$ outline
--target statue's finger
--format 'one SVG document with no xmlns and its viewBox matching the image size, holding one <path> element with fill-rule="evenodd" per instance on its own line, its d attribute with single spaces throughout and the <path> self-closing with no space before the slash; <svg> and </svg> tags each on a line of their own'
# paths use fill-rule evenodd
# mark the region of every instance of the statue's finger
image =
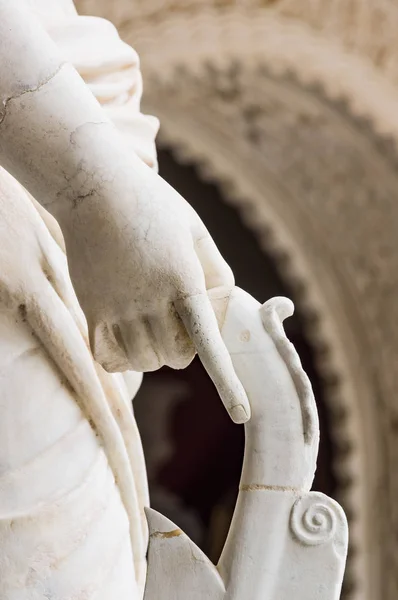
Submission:
<svg viewBox="0 0 398 600">
<path fill-rule="evenodd" d="M 170 303 L 163 312 L 158 315 L 152 316 L 151 321 L 152 329 L 156 343 L 164 359 L 165 364 L 174 369 L 184 369 L 191 363 L 196 353 L 193 343 L 188 334 L 185 326 L 174 305 Z"/>
<path fill-rule="evenodd" d="M 142 317 L 132 320 L 122 321 L 113 328 L 116 339 L 127 355 L 130 369 L 137 372 L 150 372 L 160 369 L 166 362 L 156 341 L 151 321 L 149 317 Z"/>
<path fill-rule="evenodd" d="M 131 367 L 126 353 L 115 336 L 116 325 L 112 326 L 104 321 L 100 321 L 92 325 L 89 322 L 89 334 L 91 350 L 95 359 L 106 371 L 110 373 L 127 371 Z"/>
<path fill-rule="evenodd" d="M 235 423 L 245 423 L 250 417 L 250 405 L 245 391 L 235 372 L 229 353 L 222 339 L 211 303 L 206 293 L 200 293 L 175 302 L 176 309 L 182 319 L 190 337 L 207 372 L 214 383 L 221 398 L 230 416 Z"/>
</svg>

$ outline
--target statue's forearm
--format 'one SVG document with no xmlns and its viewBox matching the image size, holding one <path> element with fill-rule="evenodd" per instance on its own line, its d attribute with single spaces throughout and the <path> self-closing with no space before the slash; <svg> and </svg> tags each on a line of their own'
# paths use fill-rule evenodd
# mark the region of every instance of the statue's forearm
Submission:
<svg viewBox="0 0 398 600">
<path fill-rule="evenodd" d="M 0 0 L 0 163 L 10 172 L 47 208 L 62 221 L 66 221 L 69 210 L 88 196 L 93 199 L 98 195 L 106 195 L 112 181 L 112 195 L 117 195 L 116 172 L 122 168 L 128 169 L 130 176 L 135 167 L 140 168 L 139 160 L 130 154 L 128 161 L 125 155 L 121 138 L 90 91 L 72 66 L 64 63 L 56 46 L 37 20 L 31 15 L 22 2 L 11 3 L 6 0 Z"/>
</svg>

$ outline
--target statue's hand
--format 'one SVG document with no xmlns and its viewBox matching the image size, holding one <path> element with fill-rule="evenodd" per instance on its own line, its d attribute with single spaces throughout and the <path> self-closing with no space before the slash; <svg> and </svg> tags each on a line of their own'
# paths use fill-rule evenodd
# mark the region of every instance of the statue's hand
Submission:
<svg viewBox="0 0 398 600">
<path fill-rule="evenodd" d="M 208 292 L 217 288 L 218 302 L 226 307 L 234 282 L 232 271 L 221 256 L 210 235 L 196 213 L 184 199 L 160 177 L 144 165 L 136 162 L 136 170 L 126 169 L 98 190 L 90 191 L 75 198 L 67 219 L 61 220 L 65 238 L 72 281 L 88 322 L 91 345 L 95 358 L 109 371 L 151 371 L 166 365 L 176 368 L 183 368 L 188 365 L 197 351 L 233 420 L 241 423 L 247 420 L 250 410 L 246 394 L 236 375 L 228 352 L 222 340 Z M 117 194 L 117 201 L 108 201 Z"/>
<path fill-rule="evenodd" d="M 110 371 L 131 369 L 141 371 L 153 370 L 165 363 L 176 368 L 187 365 L 197 350 L 233 419 L 239 422 L 245 421 L 250 413 L 246 395 L 234 372 L 230 358 L 218 331 L 217 321 L 207 294 L 208 289 L 220 286 L 225 287 L 226 297 L 233 284 L 232 273 L 220 256 L 203 224 L 181 197 L 134 155 L 84 83 L 24 3 L 0 0 L 0 163 L 58 220 L 64 234 L 71 276 L 82 307 L 87 317 L 94 356 Z"/>
</svg>

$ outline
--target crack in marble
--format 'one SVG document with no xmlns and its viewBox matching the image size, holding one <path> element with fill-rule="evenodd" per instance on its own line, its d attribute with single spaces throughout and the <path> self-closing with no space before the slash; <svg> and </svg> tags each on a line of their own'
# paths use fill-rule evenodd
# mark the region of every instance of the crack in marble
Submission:
<svg viewBox="0 0 398 600">
<path fill-rule="evenodd" d="M 67 63 L 64 61 L 59 65 L 55 71 L 44 80 L 40 82 L 35 86 L 31 88 L 24 90 L 16 95 L 10 96 L 3 100 L 2 105 L 3 103 L 3 109 L 0 114 L 0 127 L 7 115 L 7 108 L 10 102 L 18 99 L 24 95 L 31 93 L 37 92 L 38 91 L 52 80 L 61 70 Z"/>
<path fill-rule="evenodd" d="M 295 487 L 287 486 L 272 485 L 258 484 L 243 484 L 239 486 L 239 491 L 247 492 L 260 491 L 276 491 L 300 493 L 305 493 L 305 490 L 300 489 Z"/>
<path fill-rule="evenodd" d="M 162 532 L 158 531 L 152 533 L 150 536 L 152 538 L 168 539 L 181 536 L 183 533 L 181 529 L 177 529 L 166 532 Z"/>
</svg>

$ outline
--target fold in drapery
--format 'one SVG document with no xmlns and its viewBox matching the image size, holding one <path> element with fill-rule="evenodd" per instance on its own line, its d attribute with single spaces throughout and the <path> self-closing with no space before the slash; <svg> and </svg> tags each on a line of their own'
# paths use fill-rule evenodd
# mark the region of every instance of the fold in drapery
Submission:
<svg viewBox="0 0 398 600">
<path fill-rule="evenodd" d="M 22 600 L 30 600 L 45 592 L 55 599 L 82 593 L 106 599 L 112 597 L 129 600 L 141 600 L 145 583 L 147 530 L 144 508 L 148 503 L 147 481 L 141 442 L 132 411 L 129 392 L 122 375 L 106 373 L 93 359 L 88 347 L 86 324 L 72 287 L 62 246 L 62 237 L 52 217 L 40 209 L 24 189 L 4 169 L 0 169 L 0 235 L 2 242 L 0 260 L 0 597 L 9 598 L 18 591 Z M 130 374 L 130 389 L 139 385 L 140 374 Z"/>
</svg>

